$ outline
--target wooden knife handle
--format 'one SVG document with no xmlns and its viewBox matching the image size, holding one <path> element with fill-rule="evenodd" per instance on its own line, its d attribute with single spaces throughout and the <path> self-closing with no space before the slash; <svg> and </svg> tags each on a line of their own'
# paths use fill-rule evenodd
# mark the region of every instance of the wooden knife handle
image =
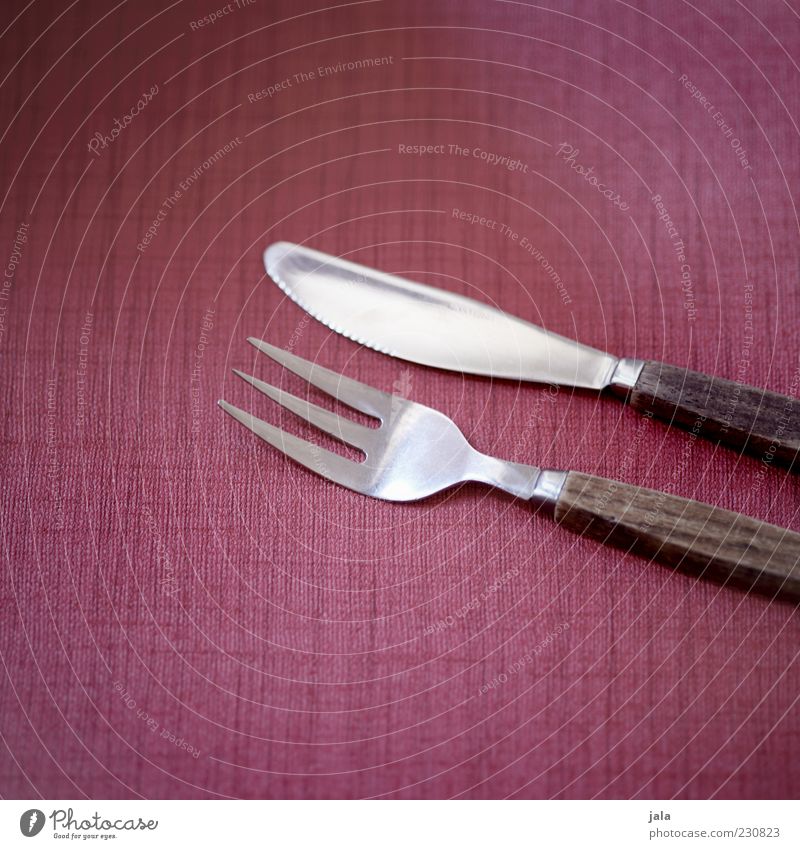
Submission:
<svg viewBox="0 0 800 849">
<path fill-rule="evenodd" d="M 756 456 L 767 462 L 786 466 L 795 471 L 800 471 L 800 399 L 771 392 L 659 362 L 646 362 L 629 398 L 630 405 L 643 412 L 648 411 L 658 417 L 677 424 L 701 436 L 717 440 L 728 446 Z"/>
<path fill-rule="evenodd" d="M 800 534 L 736 513 L 683 498 L 573 471 L 568 473 L 555 507 L 555 518 L 562 525 L 573 531 L 628 550 L 696 576 L 785 599 L 800 601 Z"/>
</svg>

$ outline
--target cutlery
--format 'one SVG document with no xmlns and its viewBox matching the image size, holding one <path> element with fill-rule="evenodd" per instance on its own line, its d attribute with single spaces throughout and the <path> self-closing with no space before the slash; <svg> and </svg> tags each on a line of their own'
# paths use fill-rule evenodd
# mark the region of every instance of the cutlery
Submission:
<svg viewBox="0 0 800 849">
<path fill-rule="evenodd" d="M 280 242 L 268 246 L 263 256 L 267 273 L 299 306 L 333 330 L 383 353 L 420 364 L 464 373 L 598 390 L 608 390 L 637 409 L 764 460 L 800 470 L 800 400 L 661 362 L 614 356 L 551 332 L 475 300 L 375 270 L 292 243 Z"/>
<path fill-rule="evenodd" d="M 251 345 L 340 402 L 381 422 L 377 428 L 363 426 L 235 369 L 235 373 L 258 391 L 331 436 L 362 451 L 366 459 L 359 463 L 289 434 L 220 399 L 219 406 L 256 435 L 314 473 L 366 496 L 398 502 L 418 500 L 467 480 L 486 483 L 550 511 L 557 522 L 569 530 L 632 551 L 685 572 L 776 597 L 800 600 L 800 534 L 727 510 L 672 495 L 579 472 L 541 469 L 484 455 L 471 446 L 453 421 L 435 409 L 386 393 L 309 362 L 260 340 L 250 338 Z"/>
</svg>

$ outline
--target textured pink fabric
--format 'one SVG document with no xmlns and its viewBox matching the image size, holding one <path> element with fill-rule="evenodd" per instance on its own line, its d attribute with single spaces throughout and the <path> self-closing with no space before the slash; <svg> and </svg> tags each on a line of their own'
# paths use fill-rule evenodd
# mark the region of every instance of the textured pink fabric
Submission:
<svg viewBox="0 0 800 849">
<path fill-rule="evenodd" d="M 354 345 L 306 316 L 264 276 L 260 253 L 271 240 L 289 239 L 472 296 L 616 354 L 664 360 L 784 392 L 798 389 L 798 154 L 800 19 L 784 2 L 446 2 L 234 2 L 219 20 L 196 23 L 212 10 L 208 3 L 15 2 L 6 7 L 0 66 L 3 81 L 2 370 L 4 390 L 2 636 L 0 792 L 13 797 L 783 797 L 800 792 L 799 625 L 794 607 L 701 583 L 569 534 L 511 498 L 471 484 L 418 504 L 394 505 L 358 497 L 293 465 L 219 412 L 222 396 L 302 435 L 310 433 L 230 376 L 235 366 L 303 394 L 303 385 L 245 344 L 253 334 L 384 389 L 436 406 L 455 420 L 477 448 L 510 459 L 599 473 L 690 496 L 799 529 L 798 478 L 646 420 L 609 397 L 448 374 L 403 363 Z M 405 147 L 444 146 L 420 156 Z"/>
</svg>

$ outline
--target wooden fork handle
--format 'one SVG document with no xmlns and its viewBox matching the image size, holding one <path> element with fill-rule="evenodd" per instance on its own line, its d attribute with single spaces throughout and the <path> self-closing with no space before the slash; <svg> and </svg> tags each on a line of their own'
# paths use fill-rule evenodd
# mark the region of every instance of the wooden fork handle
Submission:
<svg viewBox="0 0 800 849">
<path fill-rule="evenodd" d="M 754 455 L 767 462 L 786 466 L 800 473 L 800 399 L 771 392 L 659 362 L 646 362 L 629 397 L 629 403 L 636 409 L 677 424 L 701 436 L 717 440 L 732 448 Z"/>
<path fill-rule="evenodd" d="M 781 598 L 800 601 L 800 534 L 739 514 L 669 494 L 640 488 L 623 483 L 573 471 L 568 473 L 555 507 L 555 518 L 562 525 L 573 531 L 634 552 L 696 576 Z"/>
</svg>

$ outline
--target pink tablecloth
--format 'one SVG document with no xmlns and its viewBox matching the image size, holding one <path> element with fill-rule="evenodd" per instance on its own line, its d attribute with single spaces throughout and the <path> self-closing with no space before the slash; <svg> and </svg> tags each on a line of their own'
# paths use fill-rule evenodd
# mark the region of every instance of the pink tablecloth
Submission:
<svg viewBox="0 0 800 849">
<path fill-rule="evenodd" d="M 573 536 L 509 497 L 470 485 L 417 504 L 391 505 L 346 492 L 290 463 L 219 412 L 222 396 L 304 436 L 309 433 L 230 376 L 236 366 L 302 393 L 302 385 L 245 344 L 251 334 L 448 413 L 479 449 L 507 458 L 610 475 L 700 499 L 800 529 L 798 478 L 643 419 L 610 397 L 460 376 L 409 365 L 359 347 L 308 318 L 264 276 L 260 252 L 274 239 L 296 241 L 475 297 L 616 354 L 664 360 L 785 392 L 798 389 L 798 155 L 800 18 L 786 2 L 453 2 L 235 2 L 217 11 L 206 3 L 15 2 L 3 33 L 1 368 L 4 388 L 2 635 L 0 791 L 10 797 L 796 797 L 800 791 L 799 625 L 795 607 L 693 580 Z"/>
</svg>

